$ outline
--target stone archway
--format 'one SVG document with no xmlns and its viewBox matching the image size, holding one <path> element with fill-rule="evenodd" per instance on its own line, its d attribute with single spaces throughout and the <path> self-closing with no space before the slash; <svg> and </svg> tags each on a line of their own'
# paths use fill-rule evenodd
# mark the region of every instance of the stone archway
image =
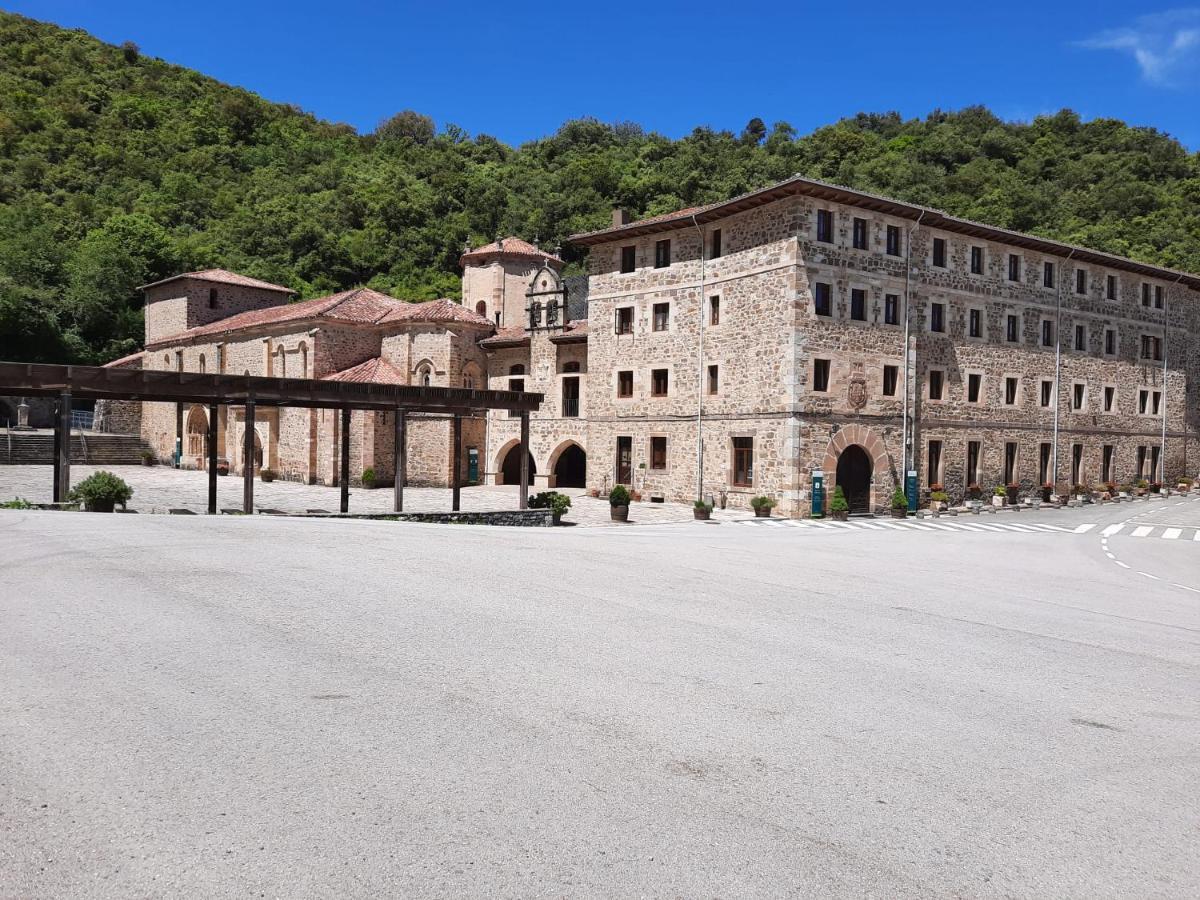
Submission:
<svg viewBox="0 0 1200 900">
<path fill-rule="evenodd" d="M 513 441 L 498 454 L 496 470 L 498 484 L 520 484 L 520 445 L 518 441 Z M 529 484 L 533 485 L 536 472 L 536 464 L 532 453 L 527 452 L 529 463 Z"/>
<path fill-rule="evenodd" d="M 867 477 L 869 488 L 864 511 L 872 511 L 887 505 L 893 485 L 883 483 L 883 475 L 892 472 L 891 460 L 881 435 L 870 427 L 858 424 L 851 424 L 841 428 L 830 440 L 825 452 L 822 469 L 825 473 L 827 497 L 832 498 L 838 479 L 846 470 L 839 471 L 839 463 L 844 453 L 851 447 L 857 448 L 847 463 L 847 468 L 854 466 L 856 470 L 861 470 L 864 460 L 854 458 L 861 452 L 869 466 Z M 854 476 L 861 479 L 861 475 Z"/>
<path fill-rule="evenodd" d="M 840 485 L 850 508 L 850 514 L 871 514 L 871 500 L 872 466 L 870 458 L 861 446 L 854 444 L 847 447 L 839 456 L 835 476 L 835 484 Z"/>
<path fill-rule="evenodd" d="M 197 468 L 207 468 L 207 443 L 208 420 L 205 410 L 200 406 L 191 406 L 186 422 L 184 456 L 194 462 Z"/>
<path fill-rule="evenodd" d="M 576 441 L 567 441 L 554 452 L 551 457 L 550 468 L 554 476 L 554 487 L 570 487 L 581 488 L 586 486 L 586 452 Z"/>
</svg>

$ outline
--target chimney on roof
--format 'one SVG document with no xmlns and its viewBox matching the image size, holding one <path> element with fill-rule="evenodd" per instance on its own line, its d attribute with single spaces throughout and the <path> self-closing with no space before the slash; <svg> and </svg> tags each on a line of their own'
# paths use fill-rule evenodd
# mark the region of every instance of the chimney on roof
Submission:
<svg viewBox="0 0 1200 900">
<path fill-rule="evenodd" d="M 621 208 L 614 208 L 612 214 L 612 226 L 615 228 L 629 224 L 633 220 L 628 212 Z"/>
</svg>

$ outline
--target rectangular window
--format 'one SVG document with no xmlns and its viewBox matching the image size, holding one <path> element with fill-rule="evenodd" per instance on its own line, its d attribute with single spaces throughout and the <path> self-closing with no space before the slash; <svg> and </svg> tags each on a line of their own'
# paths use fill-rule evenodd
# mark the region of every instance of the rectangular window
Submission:
<svg viewBox="0 0 1200 900">
<path fill-rule="evenodd" d="M 969 336 L 973 338 L 982 338 L 982 314 L 980 310 L 972 308 L 969 312 Z"/>
<path fill-rule="evenodd" d="M 817 210 L 817 233 L 816 238 L 818 242 L 833 243 L 833 215 L 830 210 Z"/>
<path fill-rule="evenodd" d="M 942 238 L 933 238 L 933 266 L 941 268 L 946 268 L 946 241 Z"/>
<path fill-rule="evenodd" d="M 1116 351 L 1116 333 L 1114 329 L 1106 329 L 1105 334 L 1105 355 L 1115 355 Z"/>
<path fill-rule="evenodd" d="M 721 315 L 720 302 L 720 297 L 716 295 L 710 297 L 709 304 L 709 322 L 710 326 L 716 326 L 720 324 Z"/>
<path fill-rule="evenodd" d="M 655 268 L 665 268 L 671 266 L 671 243 L 670 239 L 656 241 L 655 248 Z"/>
<path fill-rule="evenodd" d="M 1087 293 L 1087 271 L 1084 269 L 1075 269 L 1075 279 L 1076 283 L 1075 290 L 1077 294 L 1083 295 Z"/>
<path fill-rule="evenodd" d="M 1141 285 L 1141 302 L 1143 306 L 1149 307 L 1151 304 L 1151 284 L 1143 282 Z"/>
<path fill-rule="evenodd" d="M 629 370 L 617 372 L 617 394 L 618 398 L 631 398 L 633 395 L 633 372 Z"/>
<path fill-rule="evenodd" d="M 721 257 L 723 252 L 722 243 L 722 229 L 714 229 L 711 234 L 710 245 L 710 259 L 717 259 Z"/>
<path fill-rule="evenodd" d="M 1009 406 L 1013 406 L 1017 404 L 1017 399 L 1019 382 L 1017 377 L 1011 376 L 1007 376 L 1005 380 L 1005 404 Z"/>
<path fill-rule="evenodd" d="M 1072 461 L 1071 466 L 1071 485 L 1082 485 L 1082 468 L 1083 444 L 1073 444 L 1071 452 Z"/>
<path fill-rule="evenodd" d="M 897 391 L 898 377 L 898 366 L 894 365 L 885 365 L 883 368 L 883 378 L 882 391 L 884 396 L 895 396 Z"/>
<path fill-rule="evenodd" d="M 1141 358 L 1147 360 L 1162 361 L 1162 345 L 1160 337 L 1147 335 L 1142 335 L 1142 345 Z"/>
<path fill-rule="evenodd" d="M 1160 472 L 1159 463 L 1160 445 L 1155 444 L 1150 447 L 1150 464 L 1149 469 L 1150 481 L 1155 482 L 1160 481 Z"/>
<path fill-rule="evenodd" d="M 631 334 L 633 331 L 634 307 L 626 306 L 628 307 L 618 307 L 615 311 L 615 333 L 619 335 L 626 334 Z"/>
<path fill-rule="evenodd" d="M 856 217 L 853 221 L 853 247 L 856 249 L 868 250 L 868 224 L 866 219 Z"/>
<path fill-rule="evenodd" d="M 1075 327 L 1075 350 L 1081 352 L 1086 352 L 1087 347 L 1086 334 L 1086 327 L 1078 323 Z"/>
<path fill-rule="evenodd" d="M 218 305 L 218 292 L 216 288 L 210 288 L 208 294 L 208 309 L 216 309 Z"/>
<path fill-rule="evenodd" d="M 1019 255 L 1013 254 L 1009 254 L 1008 259 L 1008 280 L 1014 282 L 1020 281 L 1021 269 L 1021 260 Z"/>
<path fill-rule="evenodd" d="M 713 364 L 708 366 L 707 373 L 707 387 L 709 395 L 717 395 L 719 392 L 719 369 L 718 365 Z"/>
<path fill-rule="evenodd" d="M 668 395 L 669 381 L 668 369 L 653 369 L 651 372 L 651 395 L 655 397 L 662 397 Z"/>
<path fill-rule="evenodd" d="M 1072 406 L 1073 410 L 1078 411 L 1084 410 L 1086 403 L 1086 385 L 1079 383 L 1075 383 L 1072 388 Z"/>
<path fill-rule="evenodd" d="M 945 329 L 945 304 L 936 302 L 931 304 L 930 328 L 930 332 L 943 333 Z"/>
<path fill-rule="evenodd" d="M 831 286 L 825 283 L 815 282 L 813 292 L 815 313 L 819 316 L 831 316 L 832 312 L 831 293 Z"/>
<path fill-rule="evenodd" d="M 665 470 L 667 466 L 667 438 L 664 436 L 652 436 L 650 440 L 650 469 L 655 470 Z"/>
<path fill-rule="evenodd" d="M 1145 478 L 1145 469 L 1147 450 L 1146 446 L 1138 446 L 1136 458 L 1137 462 L 1136 473 L 1139 480 Z"/>
<path fill-rule="evenodd" d="M 1154 304 L 1155 308 L 1162 309 L 1164 306 L 1164 288 L 1161 284 L 1154 287 Z"/>
<path fill-rule="evenodd" d="M 732 485 L 736 487 L 753 487 L 753 461 L 754 457 L 753 444 L 753 438 L 747 437 L 732 437 L 733 465 Z"/>
<path fill-rule="evenodd" d="M 979 469 L 981 445 L 979 441 L 969 441 L 967 445 L 966 466 L 966 478 L 968 485 L 978 485 L 979 481 Z"/>
<path fill-rule="evenodd" d="M 1138 412 L 1143 415 L 1147 413 L 1149 406 L 1149 390 L 1143 389 L 1138 391 Z"/>
<path fill-rule="evenodd" d="M 1004 481 L 1006 485 L 1017 483 L 1018 444 L 1014 442 L 1006 442 L 1004 450 Z"/>
<path fill-rule="evenodd" d="M 983 275 L 983 248 L 978 246 L 972 246 L 970 253 L 970 268 L 971 274 L 978 275 Z"/>
<path fill-rule="evenodd" d="M 620 269 L 621 273 L 631 273 L 635 271 L 636 267 L 636 246 L 623 246 L 621 249 L 621 265 Z"/>
<path fill-rule="evenodd" d="M 657 332 L 668 330 L 670 319 L 670 303 L 655 303 L 653 306 L 653 330 Z"/>
<path fill-rule="evenodd" d="M 1050 347 L 1054 345 L 1054 336 L 1053 321 L 1045 318 L 1042 322 L 1041 334 L 1042 340 L 1042 345 L 1046 347 Z"/>
<path fill-rule="evenodd" d="M 862 289 L 852 289 L 851 294 L 851 319 L 859 321 L 866 321 L 866 291 Z"/>
<path fill-rule="evenodd" d="M 980 401 L 982 377 L 979 373 L 969 373 L 967 377 L 967 402 L 972 403 L 977 403 Z"/>
<path fill-rule="evenodd" d="M 1113 483 L 1113 461 L 1116 448 L 1112 445 L 1103 445 L 1102 450 L 1102 464 L 1101 481 L 1106 484 Z"/>
<path fill-rule="evenodd" d="M 1156 390 L 1152 392 L 1151 399 L 1152 397 L 1152 415 L 1158 415 L 1160 411 L 1161 398 L 1162 396 L 1161 392 Z"/>
<path fill-rule="evenodd" d="M 632 455 L 632 436 L 617 436 L 615 480 L 618 484 L 628 485 L 632 483 L 633 472 Z"/>
<path fill-rule="evenodd" d="M 1009 314 L 1006 318 L 1006 341 L 1016 343 L 1019 339 L 1019 324 L 1017 315 Z"/>
<path fill-rule="evenodd" d="M 579 417 L 579 398 L 580 394 L 579 387 L 580 377 L 563 377 L 562 384 L 562 416 L 567 417 Z"/>
<path fill-rule="evenodd" d="M 939 440 L 932 440 L 928 442 L 927 453 L 927 484 L 942 484 L 941 473 L 942 442 Z"/>
<path fill-rule="evenodd" d="M 892 256 L 901 256 L 900 237 L 900 227 L 893 225 L 886 225 L 886 254 Z"/>
<path fill-rule="evenodd" d="M 1044 287 L 1051 288 L 1055 287 L 1055 264 L 1047 261 L 1048 262 L 1044 262 L 1043 279 L 1043 283 Z"/>
<path fill-rule="evenodd" d="M 943 395 L 944 377 L 944 373 L 940 370 L 929 370 L 929 400 L 941 401 Z"/>
<path fill-rule="evenodd" d="M 898 324 L 898 295 L 894 294 L 885 294 L 884 315 L 885 324 L 894 325 Z"/>
<path fill-rule="evenodd" d="M 826 359 L 814 359 L 813 364 L 813 390 L 816 392 L 827 392 L 829 385 L 830 360 Z"/>
<path fill-rule="evenodd" d="M 1111 300 L 1117 300 L 1117 290 L 1118 284 L 1117 277 L 1113 275 L 1108 275 L 1106 279 L 1106 299 Z"/>
<path fill-rule="evenodd" d="M 1042 380 L 1040 383 L 1040 404 L 1043 408 L 1047 408 L 1052 405 L 1053 391 L 1053 381 L 1049 380 Z"/>
<path fill-rule="evenodd" d="M 1041 443 L 1039 446 L 1039 484 L 1044 486 L 1050 484 L 1051 477 L 1052 447 L 1051 443 Z"/>
<path fill-rule="evenodd" d="M 1103 392 L 1103 412 L 1110 413 L 1114 411 L 1115 397 L 1115 387 L 1111 386 L 1105 386 Z"/>
</svg>

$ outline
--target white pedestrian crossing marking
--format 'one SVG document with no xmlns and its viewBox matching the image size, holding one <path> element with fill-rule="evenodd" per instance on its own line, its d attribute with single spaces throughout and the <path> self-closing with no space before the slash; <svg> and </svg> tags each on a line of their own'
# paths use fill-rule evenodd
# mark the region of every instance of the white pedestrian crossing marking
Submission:
<svg viewBox="0 0 1200 900">
<path fill-rule="evenodd" d="M 1075 527 L 1074 533 L 1079 534 L 1083 534 L 1088 532 L 1092 529 L 1096 527 L 1095 522 L 1090 524 L 1082 524 Z"/>
<path fill-rule="evenodd" d="M 859 517 L 843 521 L 824 519 L 796 519 L 776 518 L 739 520 L 738 524 L 807 529 L 865 530 L 886 531 L 973 533 L 1066 534 L 1080 535 L 1091 533 L 1097 528 L 1105 550 L 1108 538 L 1118 535 L 1126 535 L 1138 538 L 1155 537 L 1167 540 L 1179 540 L 1200 542 L 1200 526 L 1176 525 L 1130 521 L 1102 526 L 1095 523 L 1086 523 L 1078 525 L 1031 522 L 978 521 L 971 517 L 942 516 L 936 521 L 931 518 L 897 519 L 886 518 L 870 519 Z"/>
<path fill-rule="evenodd" d="M 1124 523 L 1119 523 L 1106 527 L 1102 532 L 1102 536 L 1107 537 L 1117 534 L 1124 528 Z"/>
<path fill-rule="evenodd" d="M 1182 532 L 1182 529 L 1178 528 L 1167 528 L 1162 535 L 1163 539 L 1172 540 L 1178 539 Z"/>
<path fill-rule="evenodd" d="M 1132 533 L 1132 537 L 1144 537 L 1149 534 L 1153 529 L 1149 526 L 1138 526 Z"/>
</svg>

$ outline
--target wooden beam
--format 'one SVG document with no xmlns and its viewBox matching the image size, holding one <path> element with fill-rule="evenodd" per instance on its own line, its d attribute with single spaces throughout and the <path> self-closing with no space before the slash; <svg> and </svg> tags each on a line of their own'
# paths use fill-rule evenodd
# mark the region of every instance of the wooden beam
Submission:
<svg viewBox="0 0 1200 900">
<path fill-rule="evenodd" d="M 58 473 L 55 501 L 61 503 L 66 502 L 70 491 L 71 416 L 72 404 L 71 394 L 67 391 L 62 391 L 58 406 L 58 419 L 56 424 L 59 437 L 57 442 L 58 454 L 56 461 L 56 466 Z"/>
<path fill-rule="evenodd" d="M 340 442 L 341 450 L 339 483 L 340 491 L 340 512 L 349 513 L 350 446 L 351 409 L 344 407 L 341 411 L 341 429 Z"/>
<path fill-rule="evenodd" d="M 218 432 L 218 405 L 214 403 L 209 405 L 209 417 L 207 433 L 207 462 L 208 514 L 213 515 L 217 513 L 217 455 Z"/>
</svg>

